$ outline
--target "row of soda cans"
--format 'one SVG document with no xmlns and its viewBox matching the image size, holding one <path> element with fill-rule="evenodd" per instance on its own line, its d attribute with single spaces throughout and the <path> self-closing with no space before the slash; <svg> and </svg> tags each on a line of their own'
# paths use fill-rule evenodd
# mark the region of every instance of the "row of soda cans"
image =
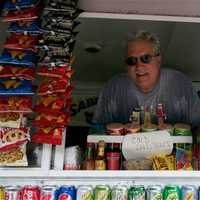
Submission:
<svg viewBox="0 0 200 200">
<path fill-rule="evenodd" d="M 166 185 L 164 188 L 160 185 L 151 185 L 146 187 L 146 188 L 142 185 L 136 185 L 130 186 L 119 184 L 115 186 L 102 185 L 98 185 L 94 187 L 91 185 L 81 185 L 77 187 L 70 185 L 54 186 L 56 185 L 44 185 L 40 187 L 38 186 L 27 185 L 22 187 L 18 186 L 0 186 L 0 200 L 200 200 L 200 198 L 198 195 L 198 190 L 195 186 L 191 185 L 184 185 L 180 187 L 176 185 Z"/>
</svg>

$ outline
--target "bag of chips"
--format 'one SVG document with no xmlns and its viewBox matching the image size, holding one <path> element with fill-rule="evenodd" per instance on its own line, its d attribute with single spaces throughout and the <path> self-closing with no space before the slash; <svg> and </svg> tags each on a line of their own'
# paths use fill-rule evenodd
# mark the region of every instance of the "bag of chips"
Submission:
<svg viewBox="0 0 200 200">
<path fill-rule="evenodd" d="M 33 36 L 35 35 L 25 35 L 21 33 L 12 33 L 10 37 L 8 38 L 7 39 L 3 46 L 5 48 L 19 50 L 30 50 L 35 52 L 38 50 L 35 47 L 37 43 L 38 39 L 37 35 Z"/>
<path fill-rule="evenodd" d="M 67 0 L 63 1 L 59 0 L 49 0 L 47 5 L 51 7 L 53 7 L 57 9 L 59 7 L 63 8 L 71 6 L 72 7 L 76 7 L 77 5 L 78 0 Z"/>
<path fill-rule="evenodd" d="M 46 59 L 48 56 L 51 60 L 53 58 L 51 57 L 65 59 L 65 57 L 69 57 L 71 56 L 74 45 L 74 41 L 73 43 L 67 44 L 67 46 L 66 47 L 50 46 L 37 46 L 40 50 L 41 59 Z"/>
<path fill-rule="evenodd" d="M 3 15 L 3 22 L 9 22 L 23 20 L 34 20 L 38 18 L 39 13 L 41 9 L 41 7 L 39 6 L 35 7 L 32 7 L 24 9 L 16 10 L 12 11 L 14 10 L 7 11 L 9 12 L 4 12 Z"/>
<path fill-rule="evenodd" d="M 25 8 L 34 7 L 41 1 L 39 0 L 16 0 L 12 1 L 8 0 L 7 2 L 6 0 L 3 8 L 5 10 L 19 10 Z"/>
<path fill-rule="evenodd" d="M 39 70 L 37 72 L 38 75 L 43 76 L 54 78 L 59 78 L 66 77 L 71 78 L 71 77 L 74 72 L 74 70 L 72 70 L 70 65 L 64 65 L 59 67 L 51 66 L 48 67 L 44 66 L 40 66 Z"/>
<path fill-rule="evenodd" d="M 69 19 L 65 19 L 65 18 L 61 16 L 62 17 L 52 18 L 47 16 L 49 15 L 43 15 L 41 23 L 41 28 L 47 30 L 51 30 L 49 31 L 54 30 L 60 32 L 67 32 L 67 33 L 72 31 L 76 26 L 80 24 L 79 22 Z"/>
<path fill-rule="evenodd" d="M 23 115 L 20 113 L 0 113 L 0 127 L 18 128 L 19 128 L 24 125 L 23 119 Z"/>
<path fill-rule="evenodd" d="M 58 93 L 65 93 L 67 89 L 67 88 L 70 84 L 69 79 L 60 79 L 58 80 L 51 80 L 43 81 L 39 86 L 38 91 L 38 95 L 46 95 Z"/>
<path fill-rule="evenodd" d="M 25 66 L 30 67 L 35 67 L 37 60 L 38 59 L 36 54 L 31 51 L 16 50 L 10 49 L 4 49 L 4 50 L 1 56 L 0 57 L 0 64 L 9 64 Z"/>
<path fill-rule="evenodd" d="M 31 141 L 37 143 L 46 144 L 61 145 L 62 143 L 62 135 L 64 131 L 64 128 L 57 128 L 49 127 L 46 127 L 42 128 L 36 129 L 36 133 L 34 134 L 33 135 Z"/>
<path fill-rule="evenodd" d="M 60 9 L 55 8 L 55 6 L 53 7 L 47 6 L 43 9 L 45 9 L 44 14 L 49 14 L 50 12 L 51 17 L 54 18 L 61 16 L 65 17 L 65 19 L 74 19 L 82 12 L 84 11 L 82 10 L 71 6 L 67 6 L 64 8 L 58 8 Z M 57 4 L 58 6 L 60 5 L 58 4 Z"/>
<path fill-rule="evenodd" d="M 30 136 L 29 134 L 30 128 L 0 128 L 0 151 L 5 150 L 7 150 L 12 148 L 16 148 L 22 144 L 30 140 Z"/>
<path fill-rule="evenodd" d="M 8 96 L 21 95 L 33 95 L 32 86 L 32 81 L 28 80 L 12 79 L 10 79 L 4 78 L 0 79 L 0 95 Z"/>
<path fill-rule="evenodd" d="M 51 127 L 66 127 L 68 125 L 70 118 L 70 114 L 68 113 L 63 112 L 59 112 L 57 113 L 52 113 L 54 114 L 48 113 L 40 113 L 36 116 L 35 120 L 32 121 L 32 125 L 38 127 L 42 127 L 46 126 Z"/>
<path fill-rule="evenodd" d="M 34 80 L 35 78 L 35 70 L 32 68 L 23 67 L 17 66 L 9 66 L 5 65 L 7 66 L 0 66 L 0 78 L 14 78 L 30 80 Z"/>
<path fill-rule="evenodd" d="M 25 32 L 25 33 L 27 32 L 31 34 L 40 34 L 42 32 L 40 28 L 39 21 L 35 20 L 33 21 L 22 21 L 12 22 L 9 27 L 8 30 L 8 32 Z"/>
<path fill-rule="evenodd" d="M 0 151 L 0 166 L 28 166 L 27 158 L 26 153 L 26 143 L 23 144 L 15 148 Z"/>
<path fill-rule="evenodd" d="M 55 95 L 51 95 L 43 96 L 39 97 L 39 98 L 36 103 L 36 106 L 34 108 L 35 111 L 39 113 L 57 113 L 61 111 L 65 106 L 65 100 L 66 102 L 65 98 L 66 99 L 64 95 L 59 95 L 53 94 Z"/>
<path fill-rule="evenodd" d="M 58 46 L 63 47 L 64 44 L 73 42 L 74 40 L 74 38 L 77 33 L 74 32 L 70 33 L 59 33 L 51 31 L 46 31 L 48 32 L 44 32 L 38 42 L 39 45 L 52 46 Z"/>
<path fill-rule="evenodd" d="M 0 96 L 0 113 L 10 112 L 21 113 L 28 113 L 32 112 L 32 97 L 30 96 Z"/>
</svg>

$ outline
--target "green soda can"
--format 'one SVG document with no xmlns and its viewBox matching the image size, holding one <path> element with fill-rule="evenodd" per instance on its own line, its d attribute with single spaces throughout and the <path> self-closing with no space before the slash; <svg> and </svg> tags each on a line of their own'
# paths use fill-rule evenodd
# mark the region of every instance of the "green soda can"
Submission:
<svg viewBox="0 0 200 200">
<path fill-rule="evenodd" d="M 163 200 L 163 195 L 162 186 L 158 185 L 151 185 L 150 187 L 149 185 L 146 191 L 146 194 L 147 200 Z"/>
<path fill-rule="evenodd" d="M 94 200 L 110 200 L 111 189 L 110 188 L 108 185 L 98 185 L 95 187 L 94 194 Z"/>
<path fill-rule="evenodd" d="M 180 188 L 176 185 L 166 185 L 164 189 L 163 196 L 163 200 L 181 200 L 181 192 Z"/>
<path fill-rule="evenodd" d="M 134 185 L 136 186 L 132 186 L 128 191 L 128 200 L 146 200 L 146 194 L 145 189 L 143 185 Z"/>
<path fill-rule="evenodd" d="M 128 200 L 128 186 L 126 185 L 117 185 L 113 187 L 111 193 L 111 200 Z"/>
</svg>

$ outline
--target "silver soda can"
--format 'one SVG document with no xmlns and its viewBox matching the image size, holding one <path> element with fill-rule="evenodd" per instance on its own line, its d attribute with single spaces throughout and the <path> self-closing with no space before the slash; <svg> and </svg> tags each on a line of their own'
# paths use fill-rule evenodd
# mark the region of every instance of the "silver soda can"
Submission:
<svg viewBox="0 0 200 200">
<path fill-rule="evenodd" d="M 20 200 L 20 186 L 6 186 L 5 189 L 5 199 L 8 200 Z"/>
<path fill-rule="evenodd" d="M 41 191 L 40 200 L 54 200 L 55 196 L 55 191 L 57 188 L 57 186 L 53 185 L 45 185 L 41 187 Z"/>
<path fill-rule="evenodd" d="M 182 196 L 182 200 L 198 200 L 198 193 L 197 188 L 193 185 L 183 185 L 181 188 Z"/>
<path fill-rule="evenodd" d="M 80 185 L 77 189 L 77 196 L 76 200 L 93 200 L 93 187 L 90 185 Z"/>
<path fill-rule="evenodd" d="M 113 187 L 111 193 L 111 200 L 127 200 L 128 198 L 128 186 L 126 185 L 117 185 Z"/>
<path fill-rule="evenodd" d="M 146 191 L 146 195 L 147 199 L 145 200 L 161 200 L 163 199 L 163 195 L 162 186 L 158 185 L 151 185 L 147 187 Z"/>
</svg>

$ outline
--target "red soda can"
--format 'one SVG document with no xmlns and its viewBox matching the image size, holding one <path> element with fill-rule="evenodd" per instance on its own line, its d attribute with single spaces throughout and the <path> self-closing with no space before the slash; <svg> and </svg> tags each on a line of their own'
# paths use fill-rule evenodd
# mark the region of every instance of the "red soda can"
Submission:
<svg viewBox="0 0 200 200">
<path fill-rule="evenodd" d="M 5 200 L 20 200 L 20 186 L 6 186 L 5 189 Z"/>
<path fill-rule="evenodd" d="M 39 200 L 40 198 L 40 194 L 41 192 L 40 187 L 36 186 L 26 185 L 28 186 L 24 186 L 21 190 L 21 199 L 19 200 Z"/>
<path fill-rule="evenodd" d="M 55 192 L 57 188 L 57 186 L 53 185 L 44 185 L 43 187 L 42 185 L 41 192 L 40 200 L 54 200 Z"/>
</svg>

